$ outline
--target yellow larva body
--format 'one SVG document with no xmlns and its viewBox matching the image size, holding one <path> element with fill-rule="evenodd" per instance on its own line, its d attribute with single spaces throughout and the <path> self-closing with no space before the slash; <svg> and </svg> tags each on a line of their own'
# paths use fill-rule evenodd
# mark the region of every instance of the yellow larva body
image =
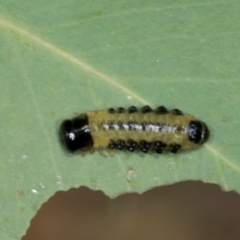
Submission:
<svg viewBox="0 0 240 240">
<path fill-rule="evenodd" d="M 150 149 L 154 150 L 158 153 L 162 153 L 163 150 L 168 150 L 175 153 L 180 149 L 187 150 L 194 148 L 204 143 L 209 138 L 209 132 L 205 123 L 198 120 L 192 115 L 185 114 L 183 115 L 181 111 L 177 109 L 169 111 L 163 106 L 153 110 L 148 106 L 145 106 L 139 110 L 134 107 L 130 107 L 126 112 L 123 108 L 96 111 L 91 111 L 85 114 L 82 114 L 71 120 L 67 120 L 63 122 L 60 132 L 61 138 L 65 146 L 72 152 L 78 150 L 85 149 L 97 149 L 101 148 L 120 149 L 118 150 L 127 149 L 132 152 L 136 149 L 138 149 L 146 153 Z"/>
<path fill-rule="evenodd" d="M 183 150 L 187 150 L 193 148 L 197 146 L 194 142 L 190 141 L 187 134 L 190 121 L 196 120 L 195 116 L 187 115 L 175 115 L 170 113 L 163 115 L 159 115 L 152 113 L 144 114 L 140 112 L 132 113 L 124 113 L 126 114 L 119 113 L 111 114 L 104 110 L 99 111 L 93 111 L 87 113 L 89 125 L 93 139 L 93 149 L 103 148 L 107 148 L 111 140 L 116 142 L 118 139 L 122 139 L 126 140 L 131 139 L 136 142 L 143 140 L 148 142 L 152 142 L 161 141 L 167 145 L 176 144 L 181 145 Z M 117 123 L 120 122 L 127 126 L 130 121 L 136 123 L 136 127 L 134 130 L 122 129 L 120 130 Z M 145 122 L 149 128 L 147 130 L 143 131 L 141 126 L 138 126 Z M 110 129 L 106 126 L 112 121 L 115 129 Z M 159 123 L 160 125 L 161 123 L 162 131 L 154 131 Z"/>
</svg>

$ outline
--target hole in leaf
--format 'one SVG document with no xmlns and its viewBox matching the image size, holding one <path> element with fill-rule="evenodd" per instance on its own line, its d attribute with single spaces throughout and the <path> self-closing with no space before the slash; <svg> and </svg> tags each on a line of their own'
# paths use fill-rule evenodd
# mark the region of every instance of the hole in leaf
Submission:
<svg viewBox="0 0 240 240">
<path fill-rule="evenodd" d="M 77 189 L 72 189 L 66 192 L 58 192 L 46 203 L 42 205 L 36 216 L 32 219 L 30 227 L 22 240 L 38 240 L 43 239 L 47 240 L 84 239 L 110 240 L 135 239 L 141 240 L 152 239 L 210 239 L 215 240 L 236 239 L 240 239 L 240 196 L 233 192 L 222 192 L 218 186 L 210 184 L 205 184 L 198 182 L 185 182 L 150 190 L 141 195 L 134 193 L 122 195 L 114 199 L 109 198 L 99 191 L 93 191 L 85 187 Z"/>
</svg>

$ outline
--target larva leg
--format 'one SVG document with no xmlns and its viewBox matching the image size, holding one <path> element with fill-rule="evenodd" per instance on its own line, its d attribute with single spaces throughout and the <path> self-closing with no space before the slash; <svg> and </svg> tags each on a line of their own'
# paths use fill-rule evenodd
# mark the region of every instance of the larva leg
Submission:
<svg viewBox="0 0 240 240">
<path fill-rule="evenodd" d="M 81 151 L 80 153 L 83 158 L 85 156 L 87 151 Z"/>
<path fill-rule="evenodd" d="M 102 156 L 107 157 L 107 155 L 103 148 L 100 147 L 98 150 L 99 150 L 99 152 Z"/>
<path fill-rule="evenodd" d="M 89 152 L 92 154 L 96 151 L 94 150 L 96 149 L 92 148 L 88 150 L 90 151 Z"/>
<path fill-rule="evenodd" d="M 95 149 L 92 147 L 90 148 L 84 148 L 84 149 L 80 151 L 81 156 L 84 157 L 88 151 L 89 152 L 92 154 L 95 152 Z"/>
<path fill-rule="evenodd" d="M 73 115 L 75 117 L 79 116 L 79 113 L 74 112 Z"/>
<path fill-rule="evenodd" d="M 110 156 L 114 156 L 114 150 L 110 149 L 109 152 Z"/>
</svg>

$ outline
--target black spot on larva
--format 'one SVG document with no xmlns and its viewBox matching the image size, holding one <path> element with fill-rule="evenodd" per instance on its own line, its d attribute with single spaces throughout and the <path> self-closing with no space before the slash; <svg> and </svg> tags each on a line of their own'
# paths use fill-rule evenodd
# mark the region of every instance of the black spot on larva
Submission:
<svg viewBox="0 0 240 240">
<path fill-rule="evenodd" d="M 158 132 L 162 132 L 163 128 L 163 125 L 159 123 L 156 124 L 156 125 L 158 129 Z"/>
<path fill-rule="evenodd" d="M 172 114 L 177 115 L 183 115 L 182 111 L 178 109 L 174 109 L 170 112 L 172 112 Z"/>
<path fill-rule="evenodd" d="M 117 139 L 116 146 L 117 144 L 117 149 L 122 150 L 124 149 L 125 145 L 125 141 L 124 141 L 120 139 L 118 141 Z"/>
<path fill-rule="evenodd" d="M 148 131 L 153 132 L 154 132 L 155 128 L 155 124 L 154 124 L 151 122 L 149 122 L 148 127 Z"/>
<path fill-rule="evenodd" d="M 109 145 L 108 143 L 108 147 L 111 149 L 114 149 L 116 145 L 115 141 L 114 140 L 110 140 Z"/>
<path fill-rule="evenodd" d="M 195 121 L 191 121 L 189 125 L 188 136 L 189 136 L 189 140 L 192 141 L 197 144 L 202 144 L 206 142 L 208 140 L 209 136 L 209 132 L 208 128 L 205 123 L 197 120 Z"/>
<path fill-rule="evenodd" d="M 124 113 L 125 111 L 125 109 L 121 107 L 120 106 L 117 110 L 118 113 Z"/>
<path fill-rule="evenodd" d="M 139 147 L 143 153 L 147 153 L 149 149 L 151 144 L 144 140 L 141 140 L 139 144 Z"/>
<path fill-rule="evenodd" d="M 156 141 L 154 144 L 154 148 L 157 153 L 161 154 L 164 150 L 166 148 L 166 144 L 164 144 L 164 143 L 160 141 Z"/>
<path fill-rule="evenodd" d="M 171 144 L 169 147 L 170 151 L 173 153 L 177 153 L 177 151 L 182 147 L 178 144 Z"/>
<path fill-rule="evenodd" d="M 60 137 L 63 144 L 70 152 L 74 152 L 85 148 L 91 148 L 93 145 L 93 140 L 89 127 L 88 122 L 88 118 L 86 114 L 82 114 L 77 117 L 70 120 L 66 120 L 61 124 L 60 131 Z"/>
<path fill-rule="evenodd" d="M 167 114 L 168 112 L 168 111 L 164 106 L 160 106 L 155 109 L 155 113 L 160 114 Z"/>
<path fill-rule="evenodd" d="M 174 131 L 175 133 L 179 133 L 185 130 L 181 128 L 183 127 L 176 125 L 174 127 Z"/>
<path fill-rule="evenodd" d="M 136 123 L 131 121 L 129 121 L 128 124 L 129 130 L 135 130 L 136 128 Z"/>
<path fill-rule="evenodd" d="M 108 122 L 109 130 L 114 130 L 114 122 L 113 121 L 110 121 Z"/>
<path fill-rule="evenodd" d="M 115 111 L 114 108 L 109 108 L 108 111 L 108 113 L 112 114 L 116 112 Z"/>
<path fill-rule="evenodd" d="M 119 129 L 120 130 L 124 129 L 123 122 L 122 121 L 118 121 L 118 124 L 117 122 Z"/>
<path fill-rule="evenodd" d="M 134 106 L 132 106 L 128 108 L 128 113 L 133 113 L 137 112 L 137 108 Z"/>
<path fill-rule="evenodd" d="M 143 107 L 142 106 L 141 111 L 143 113 L 147 113 L 152 112 L 152 110 L 150 106 L 147 105 Z"/>
<path fill-rule="evenodd" d="M 142 131 L 146 131 L 146 128 L 148 124 L 146 123 L 148 122 L 143 122 L 142 125 Z"/>
<path fill-rule="evenodd" d="M 135 151 L 136 147 L 137 147 L 137 143 L 131 139 L 130 138 L 127 142 L 127 149 L 131 152 Z"/>
</svg>

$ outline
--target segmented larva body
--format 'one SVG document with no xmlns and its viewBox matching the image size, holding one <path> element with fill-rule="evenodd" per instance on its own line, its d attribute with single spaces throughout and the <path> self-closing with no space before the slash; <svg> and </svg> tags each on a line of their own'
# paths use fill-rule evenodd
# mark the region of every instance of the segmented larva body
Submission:
<svg viewBox="0 0 240 240">
<path fill-rule="evenodd" d="M 151 150 L 161 153 L 166 150 L 176 153 L 179 149 L 188 150 L 196 147 L 206 142 L 210 135 L 208 128 L 204 122 L 197 120 L 193 115 L 184 114 L 178 109 L 168 111 L 165 107 L 161 106 L 153 110 L 149 106 L 145 106 L 138 110 L 136 107 L 132 106 L 126 110 L 121 107 L 115 110 L 111 108 L 108 110 L 92 111 L 78 116 L 70 120 L 65 120 L 60 127 L 60 136 L 63 143 L 70 152 L 74 152 L 80 150 L 104 149 L 105 148 L 122 150 L 126 149 L 132 152 L 138 149 L 145 153 Z"/>
</svg>

